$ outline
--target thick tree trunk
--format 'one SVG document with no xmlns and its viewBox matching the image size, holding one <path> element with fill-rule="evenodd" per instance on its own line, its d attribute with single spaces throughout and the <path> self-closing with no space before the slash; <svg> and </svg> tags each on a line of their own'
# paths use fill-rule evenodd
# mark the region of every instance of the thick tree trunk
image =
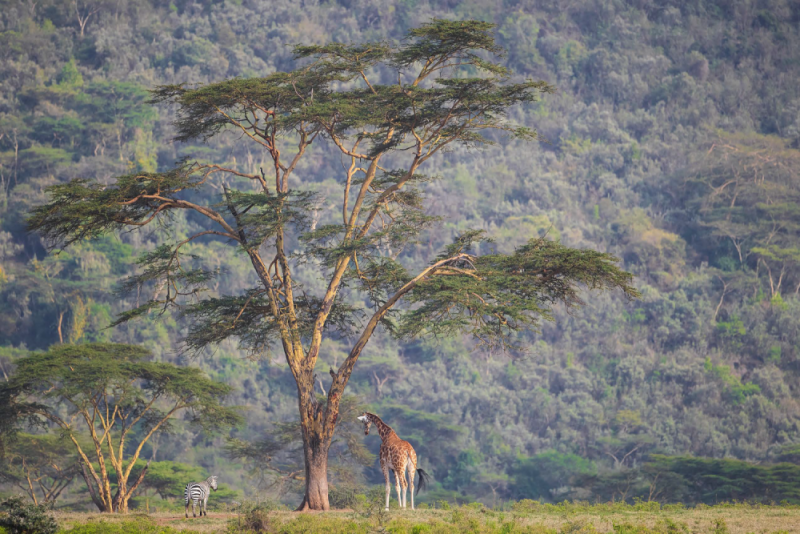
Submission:
<svg viewBox="0 0 800 534">
<path fill-rule="evenodd" d="M 306 511 L 317 510 L 326 511 L 330 509 L 328 497 L 327 463 L 328 459 L 328 446 L 322 447 L 319 443 L 315 451 L 312 447 L 305 447 L 305 496 L 297 511 Z"/>
<path fill-rule="evenodd" d="M 305 471 L 305 495 L 302 502 L 296 511 L 326 510 L 330 509 L 328 498 L 327 462 L 332 432 L 329 434 L 324 431 L 324 406 L 315 399 L 313 375 L 310 371 L 301 374 L 298 381 L 299 403 L 304 449 Z"/>
</svg>

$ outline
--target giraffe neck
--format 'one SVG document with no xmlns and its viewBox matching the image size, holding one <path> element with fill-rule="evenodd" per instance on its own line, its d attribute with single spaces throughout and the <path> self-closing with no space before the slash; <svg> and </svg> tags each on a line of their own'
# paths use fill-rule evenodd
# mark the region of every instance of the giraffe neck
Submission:
<svg viewBox="0 0 800 534">
<path fill-rule="evenodd" d="M 373 414 L 370 414 L 370 419 L 372 423 L 376 425 L 379 435 L 382 441 L 386 441 L 389 437 L 396 434 L 392 428 L 381 420 L 379 417 Z"/>
</svg>

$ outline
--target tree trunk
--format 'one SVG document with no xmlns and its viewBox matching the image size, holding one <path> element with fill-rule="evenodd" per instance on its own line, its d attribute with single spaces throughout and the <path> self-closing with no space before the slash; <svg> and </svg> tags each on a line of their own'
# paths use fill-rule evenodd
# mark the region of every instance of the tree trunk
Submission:
<svg viewBox="0 0 800 534">
<path fill-rule="evenodd" d="M 327 470 L 328 453 L 331 441 L 329 434 L 324 431 L 324 406 L 316 400 L 314 392 L 315 385 L 312 371 L 300 372 L 297 381 L 299 396 L 300 417 L 303 437 L 305 468 L 305 497 L 296 511 L 329 510 Z"/>
<path fill-rule="evenodd" d="M 327 463 L 328 459 L 328 445 L 324 446 L 318 441 L 316 448 L 309 445 L 304 444 L 305 454 L 305 495 L 302 502 L 296 511 L 308 511 L 315 510 L 326 511 L 330 509 L 328 497 Z"/>
<path fill-rule="evenodd" d="M 149 460 L 129 488 L 128 485 L 128 479 L 123 477 L 122 473 L 119 474 L 120 481 L 123 480 L 123 484 L 118 488 L 118 503 L 114 507 L 116 512 L 127 514 L 129 511 L 129 501 L 132 497 L 143 480 L 152 460 Z"/>
<path fill-rule="evenodd" d="M 119 498 L 115 511 L 117 513 L 127 514 L 129 511 L 128 507 L 128 503 L 131 495 L 127 495 L 127 496 Z"/>
<path fill-rule="evenodd" d="M 80 465 L 82 470 L 81 474 L 89 491 L 90 496 L 93 502 L 98 508 L 100 512 L 110 512 L 106 506 L 98 495 L 98 491 L 94 484 L 95 481 L 88 471 L 86 466 L 81 460 Z"/>
</svg>

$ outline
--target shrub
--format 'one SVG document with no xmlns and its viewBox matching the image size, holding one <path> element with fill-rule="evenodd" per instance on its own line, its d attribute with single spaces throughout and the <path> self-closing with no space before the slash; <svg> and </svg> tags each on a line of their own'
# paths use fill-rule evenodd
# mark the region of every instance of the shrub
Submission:
<svg viewBox="0 0 800 534">
<path fill-rule="evenodd" d="M 530 513 L 539 511 L 542 507 L 540 501 L 528 499 L 521 499 L 521 500 L 514 502 L 512 506 L 512 510 L 519 513 Z"/>
<path fill-rule="evenodd" d="M 0 503 L 0 511 L 4 512 L 4 515 L 0 516 L 0 527 L 10 534 L 55 534 L 58 529 L 57 523 L 49 514 L 50 507 L 46 505 L 40 505 L 28 504 L 20 497 L 11 497 Z"/>
<path fill-rule="evenodd" d="M 592 461 L 573 454 L 566 454 L 553 450 L 549 450 L 531 457 L 519 457 L 512 469 L 513 478 L 512 487 L 512 493 L 521 498 L 537 498 L 549 500 L 554 497 L 554 491 L 569 485 L 574 478 L 585 476 L 592 476 L 596 474 L 596 467 Z"/>
<path fill-rule="evenodd" d="M 365 488 L 361 488 L 352 486 L 340 486 L 329 489 L 329 504 L 332 509 L 336 509 L 355 508 L 359 502 L 359 497 L 365 493 Z"/>
<path fill-rule="evenodd" d="M 228 532 L 270 532 L 274 531 L 274 519 L 270 519 L 270 512 L 285 508 L 270 501 L 262 502 L 246 502 L 241 504 L 239 508 L 240 512 L 236 518 L 228 522 Z"/>
</svg>

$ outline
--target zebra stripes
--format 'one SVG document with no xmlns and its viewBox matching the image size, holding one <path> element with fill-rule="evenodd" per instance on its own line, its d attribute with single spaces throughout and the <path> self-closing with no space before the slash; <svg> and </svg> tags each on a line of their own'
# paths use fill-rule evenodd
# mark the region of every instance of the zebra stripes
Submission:
<svg viewBox="0 0 800 534">
<path fill-rule="evenodd" d="M 211 476 L 203 482 L 187 484 L 184 492 L 185 508 L 185 517 L 188 518 L 188 509 L 190 501 L 192 506 L 193 517 L 197 517 L 195 513 L 195 506 L 199 507 L 201 518 L 205 514 L 207 517 L 207 501 L 211 490 L 217 490 L 217 476 Z"/>
</svg>

